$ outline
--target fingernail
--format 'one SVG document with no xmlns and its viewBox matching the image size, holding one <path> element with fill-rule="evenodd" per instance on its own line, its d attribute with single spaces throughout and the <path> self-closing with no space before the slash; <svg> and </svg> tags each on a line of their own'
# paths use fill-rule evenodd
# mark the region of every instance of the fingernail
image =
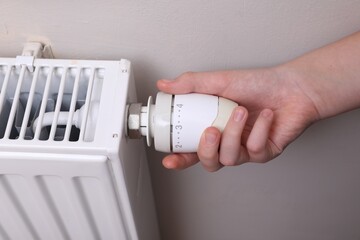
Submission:
<svg viewBox="0 0 360 240">
<path fill-rule="evenodd" d="M 206 143 L 210 145 L 214 145 L 216 143 L 217 139 L 217 134 L 211 132 L 207 132 L 206 134 L 205 132 L 205 139 Z"/>
<path fill-rule="evenodd" d="M 233 119 L 235 122 L 239 122 L 244 118 L 245 112 L 243 109 L 237 109 L 234 114 Z"/>
</svg>

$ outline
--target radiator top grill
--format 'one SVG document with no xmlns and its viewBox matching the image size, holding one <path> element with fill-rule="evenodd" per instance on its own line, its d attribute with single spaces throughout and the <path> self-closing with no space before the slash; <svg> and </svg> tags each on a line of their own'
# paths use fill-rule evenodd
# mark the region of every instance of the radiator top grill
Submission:
<svg viewBox="0 0 360 240">
<path fill-rule="evenodd" d="M 79 141 L 90 142 L 94 140 L 94 135 L 96 124 L 93 119 L 89 119 L 89 114 L 93 109 L 93 105 L 99 104 L 104 73 L 104 69 L 100 67 L 88 66 L 60 65 L 37 65 L 32 73 L 25 65 L 20 66 L 8 64 L 0 64 L 0 139 L 14 139 L 52 141 L 71 141 L 75 142 Z M 77 128 L 73 125 L 77 121 Z"/>
</svg>

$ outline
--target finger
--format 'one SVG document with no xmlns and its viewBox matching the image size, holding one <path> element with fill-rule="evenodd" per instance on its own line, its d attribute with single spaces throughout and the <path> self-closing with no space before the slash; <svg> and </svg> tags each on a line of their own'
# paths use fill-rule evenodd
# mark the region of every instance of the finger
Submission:
<svg viewBox="0 0 360 240">
<path fill-rule="evenodd" d="M 241 145 L 241 138 L 242 134 L 248 115 L 247 111 L 244 107 L 240 107 L 240 106 L 235 108 L 230 119 L 229 120 L 225 128 L 221 138 L 220 153 L 220 163 L 226 166 L 231 166 L 238 165 L 247 161 L 249 157 L 247 152 Z"/>
<path fill-rule="evenodd" d="M 187 168 L 199 162 L 199 160 L 196 153 L 187 153 L 185 154 L 172 154 L 165 157 L 162 162 L 164 167 L 170 169 L 174 169 L 179 170 Z"/>
<path fill-rule="evenodd" d="M 189 72 L 181 75 L 172 81 L 163 79 L 157 82 L 157 86 L 159 89 L 161 91 L 172 94 L 182 94 L 194 92 L 209 94 L 220 95 L 223 91 L 228 85 L 232 77 L 229 77 L 230 73 L 226 72 L 205 72 L 197 73 L 193 72 Z"/>
<path fill-rule="evenodd" d="M 268 143 L 268 139 L 273 119 L 273 113 L 271 109 L 266 109 L 261 111 L 252 129 L 246 144 L 246 147 L 250 157 L 250 161 L 257 162 L 265 162 L 272 159 L 271 150 Z"/>
<path fill-rule="evenodd" d="M 202 165 L 207 171 L 212 172 L 216 171 L 222 167 L 222 166 L 219 161 L 219 156 L 218 152 L 220 140 L 220 132 L 217 128 L 213 127 L 208 127 L 204 132 L 201 137 L 198 149 L 198 156 Z"/>
</svg>

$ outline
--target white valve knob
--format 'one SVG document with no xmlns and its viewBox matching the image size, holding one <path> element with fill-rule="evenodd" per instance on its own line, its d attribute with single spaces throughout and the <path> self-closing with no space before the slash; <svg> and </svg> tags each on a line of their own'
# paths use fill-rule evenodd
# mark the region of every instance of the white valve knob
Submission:
<svg viewBox="0 0 360 240">
<path fill-rule="evenodd" d="M 142 136 L 146 136 L 148 146 L 152 145 L 150 140 L 154 137 L 155 149 L 164 152 L 196 152 L 202 132 L 209 126 L 217 127 L 222 132 L 233 110 L 237 105 L 236 103 L 227 99 L 221 97 L 195 93 L 179 95 L 172 95 L 160 92 L 156 96 L 156 103 L 152 105 L 152 99 L 150 96 L 146 107 L 141 107 L 140 113 L 129 113 L 128 118 L 128 129 L 138 129 Z"/>
</svg>

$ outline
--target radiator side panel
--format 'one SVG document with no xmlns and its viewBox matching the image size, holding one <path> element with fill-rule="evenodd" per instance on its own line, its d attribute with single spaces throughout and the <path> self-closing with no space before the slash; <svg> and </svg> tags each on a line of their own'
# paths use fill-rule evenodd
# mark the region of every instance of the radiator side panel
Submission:
<svg viewBox="0 0 360 240">
<path fill-rule="evenodd" d="M 113 179 L 111 175 L 113 171 L 106 156 L 71 155 L 24 153 L 8 153 L 0 152 L 0 161 L 0 239 L 82 239 L 86 240 L 97 239 L 137 239 L 129 230 L 128 224 L 133 224 L 131 219 L 125 219 L 121 211 L 121 203 L 117 199 Z"/>
</svg>

